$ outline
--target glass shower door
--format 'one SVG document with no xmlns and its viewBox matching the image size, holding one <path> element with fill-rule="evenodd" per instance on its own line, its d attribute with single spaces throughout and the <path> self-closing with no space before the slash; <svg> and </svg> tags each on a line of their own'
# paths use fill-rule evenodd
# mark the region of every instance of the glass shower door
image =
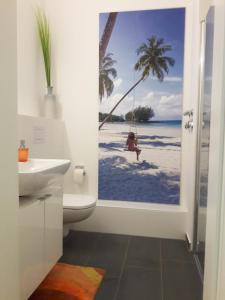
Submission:
<svg viewBox="0 0 225 300">
<path fill-rule="evenodd" d="M 214 11 L 211 7 L 205 21 L 202 24 L 202 43 L 201 66 L 200 95 L 199 113 L 198 132 L 197 155 L 196 184 L 196 214 L 195 251 L 200 270 L 202 275 L 204 274 L 204 265 L 205 245 L 206 225 L 207 207 L 208 185 L 209 158 L 210 144 L 210 130 L 211 108 L 211 99 L 212 77 L 213 53 L 213 43 L 214 21 Z"/>
</svg>

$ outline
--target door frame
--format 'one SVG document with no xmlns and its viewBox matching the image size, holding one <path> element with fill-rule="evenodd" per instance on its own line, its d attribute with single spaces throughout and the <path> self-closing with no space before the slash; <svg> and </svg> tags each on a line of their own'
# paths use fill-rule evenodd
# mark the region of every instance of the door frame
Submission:
<svg viewBox="0 0 225 300">
<path fill-rule="evenodd" d="M 224 152 L 223 171 L 223 182 L 221 200 L 221 210 L 220 227 L 219 246 L 218 271 L 217 290 L 217 300 L 224 300 L 225 290 L 224 280 L 225 278 L 225 182 L 224 184 L 225 176 L 225 150 Z M 224 150 L 225 148 L 225 143 L 224 145 Z"/>
<path fill-rule="evenodd" d="M 212 81 L 212 96 L 211 119 L 210 141 L 211 145 L 210 149 L 209 166 L 208 204 L 207 211 L 206 241 L 205 262 L 204 293 L 204 300 L 220 300 L 224 299 L 224 286 L 225 270 L 224 266 L 225 258 L 225 230 L 224 226 L 225 220 L 225 182 L 224 184 L 225 174 L 224 140 L 225 126 L 224 122 L 225 116 L 225 91 L 224 87 L 225 77 L 225 5 L 224 0 L 215 0 L 213 3 L 215 11 L 214 36 L 213 72 Z"/>
<path fill-rule="evenodd" d="M 220 224 L 219 228 L 218 247 L 218 268 L 217 287 L 216 300 L 224 300 L 225 290 L 224 279 L 225 281 L 225 128 L 224 131 L 224 139 L 223 150 L 222 179 L 221 194 L 220 215 Z M 223 70 L 223 82 L 225 82 L 225 32 L 224 28 L 225 24 L 225 20 L 223 24 L 223 64 L 222 62 Z M 223 86 L 222 91 L 222 98 L 225 103 L 225 89 Z M 225 5 L 224 3 L 223 12 L 223 20 L 225 17 Z"/>
<path fill-rule="evenodd" d="M 204 89 L 205 83 L 204 85 L 205 67 L 206 35 L 206 20 L 202 20 L 200 24 L 201 24 L 201 32 L 200 55 L 200 59 L 199 82 L 199 97 L 198 110 L 197 114 L 198 114 L 196 125 L 197 129 L 196 130 L 197 134 L 196 141 L 196 155 L 195 178 L 195 207 L 194 218 L 193 239 L 193 247 L 192 251 L 196 252 L 198 249 L 198 233 L 199 225 L 198 223 L 199 219 L 200 197 L 200 164 L 201 146 L 202 124 L 203 103 L 204 101 Z"/>
</svg>

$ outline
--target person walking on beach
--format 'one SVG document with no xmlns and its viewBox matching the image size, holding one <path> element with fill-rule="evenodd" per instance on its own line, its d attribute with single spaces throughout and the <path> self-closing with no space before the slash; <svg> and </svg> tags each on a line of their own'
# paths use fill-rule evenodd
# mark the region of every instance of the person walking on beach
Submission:
<svg viewBox="0 0 225 300">
<path fill-rule="evenodd" d="M 127 141 L 126 144 L 128 147 L 128 151 L 136 152 L 137 156 L 137 160 L 139 161 L 139 156 L 141 152 L 141 151 L 137 146 L 138 142 L 137 144 L 137 139 L 134 133 L 135 132 L 130 132 L 128 135 Z"/>
</svg>

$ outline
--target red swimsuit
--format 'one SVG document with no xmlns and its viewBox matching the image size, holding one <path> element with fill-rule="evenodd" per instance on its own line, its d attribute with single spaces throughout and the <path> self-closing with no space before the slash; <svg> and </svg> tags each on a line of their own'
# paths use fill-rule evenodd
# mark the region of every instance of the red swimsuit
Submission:
<svg viewBox="0 0 225 300">
<path fill-rule="evenodd" d="M 130 151 L 134 151 L 138 150 L 136 146 L 137 146 L 137 142 L 136 139 L 132 139 L 128 138 L 127 141 L 128 150 Z"/>
</svg>

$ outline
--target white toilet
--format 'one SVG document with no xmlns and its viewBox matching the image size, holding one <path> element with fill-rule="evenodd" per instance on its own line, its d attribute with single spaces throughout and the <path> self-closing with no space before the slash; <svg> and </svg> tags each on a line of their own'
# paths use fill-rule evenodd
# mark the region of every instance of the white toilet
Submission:
<svg viewBox="0 0 225 300">
<path fill-rule="evenodd" d="M 69 232 L 69 224 L 78 222 L 87 219 L 93 212 L 96 206 L 96 201 L 95 197 L 89 195 L 77 194 L 64 194 L 63 197 L 63 213 L 64 233 L 63 231 L 64 238 Z"/>
</svg>

